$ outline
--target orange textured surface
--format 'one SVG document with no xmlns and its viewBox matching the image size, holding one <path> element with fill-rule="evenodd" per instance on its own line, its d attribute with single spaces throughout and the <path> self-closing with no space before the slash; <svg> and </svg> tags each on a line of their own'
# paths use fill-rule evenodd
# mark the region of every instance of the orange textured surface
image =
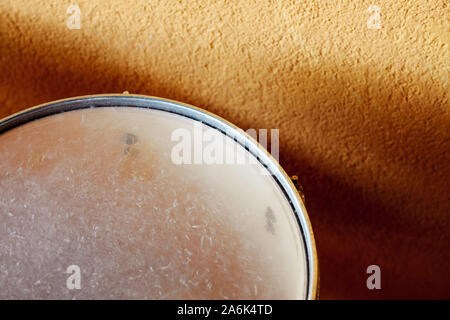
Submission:
<svg viewBox="0 0 450 320">
<path fill-rule="evenodd" d="M 130 92 L 164 97 L 192 104 L 213 112 L 243 128 L 278 128 L 280 132 L 280 162 L 289 174 L 299 176 L 306 193 L 306 203 L 315 233 L 321 272 L 321 298 L 450 298 L 450 108 L 448 98 L 449 52 L 449 8 L 446 0 L 426 1 L 236 1 L 226 4 L 221 1 L 44 1 L 1 0 L 0 8 L 0 117 L 48 101 L 86 94 Z M 381 290 L 367 290 L 366 285 L 366 268 L 373 263 L 381 267 Z M 66 27 L 67 7 L 76 2 L 81 10 L 81 30 L 71 30 Z M 377 4 L 381 11 L 381 30 L 367 29 L 368 6 Z"/>
</svg>

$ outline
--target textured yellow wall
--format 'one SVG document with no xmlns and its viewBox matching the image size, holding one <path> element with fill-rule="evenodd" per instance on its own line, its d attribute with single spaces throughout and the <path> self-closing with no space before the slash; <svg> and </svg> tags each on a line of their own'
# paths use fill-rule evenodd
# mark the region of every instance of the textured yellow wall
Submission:
<svg viewBox="0 0 450 320">
<path fill-rule="evenodd" d="M 449 51 L 449 3 L 445 0 L 426 1 L 388 0 L 358 1 L 228 1 L 117 1 L 44 1 L 0 0 L 0 117 L 40 103 L 78 95 L 127 91 L 175 99 L 204 108 L 225 118 L 243 128 L 279 128 L 281 163 L 288 173 L 299 175 L 304 186 L 308 208 L 315 232 L 321 270 L 321 298 L 450 298 L 450 129 L 450 108 L 448 99 Z M 366 287 L 366 267 L 372 264 L 380 265 L 382 274 L 382 290 L 369 291 Z M 72 2 L 81 8 L 81 30 L 69 30 L 66 26 L 67 8 Z M 381 8 L 381 30 L 367 29 L 368 8 L 373 3 Z"/>
</svg>

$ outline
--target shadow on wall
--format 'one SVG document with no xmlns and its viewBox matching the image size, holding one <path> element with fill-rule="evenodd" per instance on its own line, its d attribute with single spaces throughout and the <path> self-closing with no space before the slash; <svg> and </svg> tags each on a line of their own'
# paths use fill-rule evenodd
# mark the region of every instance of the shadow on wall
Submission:
<svg viewBox="0 0 450 320">
<path fill-rule="evenodd" d="M 216 113 L 243 128 L 280 128 L 280 147 L 281 163 L 287 172 L 299 176 L 306 192 L 306 203 L 315 233 L 319 257 L 321 276 L 321 298 L 450 298 L 450 236 L 449 195 L 450 167 L 450 122 L 447 97 L 434 96 L 433 89 L 416 81 L 413 91 L 403 88 L 402 83 L 410 80 L 404 77 L 387 74 L 385 79 L 371 77 L 370 66 L 329 79 L 294 65 L 291 74 L 275 73 L 269 69 L 257 79 L 262 87 L 273 87 L 272 79 L 277 76 L 277 83 L 297 90 L 285 93 L 290 95 L 287 105 L 268 106 L 252 113 L 253 104 L 243 105 L 241 109 L 228 105 L 226 96 L 207 97 L 200 94 L 195 94 L 167 80 L 168 75 L 158 70 L 144 72 L 134 69 L 123 62 L 108 61 L 106 50 L 91 43 L 92 48 L 87 56 L 79 56 L 78 48 L 87 46 L 80 37 L 64 34 L 65 42 L 71 43 L 71 47 L 48 40 L 43 31 L 17 38 L 5 33 L 6 21 L 0 21 L 2 39 L 0 65 L 0 87 L 2 91 L 0 117 L 43 102 L 80 95 L 129 91 L 174 99 L 202 107 Z M 366 285 L 366 268 L 373 263 L 381 267 L 381 290 L 367 290 Z M 266 89 L 267 101 L 277 101 Z M 310 83 L 316 83 L 318 90 L 308 89 Z M 228 82 L 232 90 L 240 90 Z"/>
</svg>

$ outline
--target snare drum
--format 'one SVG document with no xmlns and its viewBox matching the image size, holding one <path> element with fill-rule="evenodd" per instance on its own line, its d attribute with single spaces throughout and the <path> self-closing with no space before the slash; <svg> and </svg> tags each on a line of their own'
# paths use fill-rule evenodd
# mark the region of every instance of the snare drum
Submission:
<svg viewBox="0 0 450 320">
<path fill-rule="evenodd" d="M 216 116 L 198 108 L 160 98 L 124 94 L 80 97 L 45 104 L 8 117 L 0 122 L 0 299 L 313 299 L 317 296 L 318 270 L 313 234 L 303 202 L 288 176 L 271 156 L 257 142 L 233 125 Z"/>
</svg>

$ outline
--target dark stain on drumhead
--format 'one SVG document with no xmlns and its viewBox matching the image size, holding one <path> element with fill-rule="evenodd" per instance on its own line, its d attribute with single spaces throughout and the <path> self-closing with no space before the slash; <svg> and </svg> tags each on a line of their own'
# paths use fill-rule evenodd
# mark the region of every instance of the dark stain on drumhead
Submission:
<svg viewBox="0 0 450 320">
<path fill-rule="evenodd" d="M 275 235 L 275 227 L 274 225 L 276 221 L 275 215 L 272 209 L 271 209 L 269 205 L 265 213 L 266 221 L 266 230 L 274 235 Z"/>
<path fill-rule="evenodd" d="M 130 145 L 132 145 L 136 143 L 138 139 L 137 138 L 134 134 L 128 133 L 124 133 L 122 136 L 122 140 L 125 144 Z"/>
</svg>

